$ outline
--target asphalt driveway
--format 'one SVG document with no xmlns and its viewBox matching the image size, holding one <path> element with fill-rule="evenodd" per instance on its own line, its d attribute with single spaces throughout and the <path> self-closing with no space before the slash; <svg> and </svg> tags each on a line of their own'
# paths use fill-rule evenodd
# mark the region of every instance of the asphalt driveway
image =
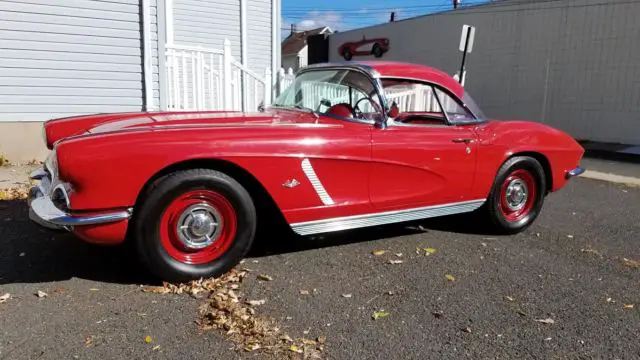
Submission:
<svg viewBox="0 0 640 360">
<path fill-rule="evenodd" d="M 266 300 L 256 308 L 259 315 L 272 318 L 292 336 L 327 336 L 323 356 L 331 359 L 522 358 L 596 358 L 619 359 L 640 358 L 640 271 L 622 259 L 640 260 L 640 189 L 579 178 L 562 191 L 547 198 L 541 217 L 527 232 L 506 238 L 483 234 L 482 226 L 463 216 L 432 220 L 409 226 L 390 226 L 315 239 L 291 238 L 277 232 L 262 238 L 260 245 L 242 265 L 252 270 L 239 290 L 247 299 Z M 209 358 L 224 359 L 269 357 L 259 352 L 236 351 L 220 331 L 200 331 L 194 322 L 198 317 L 198 308 L 205 300 L 186 295 L 142 293 L 140 285 L 155 282 L 123 249 L 98 247 L 82 243 L 72 237 L 40 230 L 29 222 L 25 205 L 20 202 L 0 202 L 0 296 L 9 292 L 9 299 L 0 304 L 0 359 L 70 359 Z M 273 281 L 258 281 L 256 274 L 268 274 Z M 432 255 L 415 249 L 433 248 Z M 372 255 L 373 250 L 387 250 L 383 255 Z M 36 294 L 39 290 L 48 294 L 40 299 Z M 373 320 L 373 313 L 388 315 Z"/>
</svg>

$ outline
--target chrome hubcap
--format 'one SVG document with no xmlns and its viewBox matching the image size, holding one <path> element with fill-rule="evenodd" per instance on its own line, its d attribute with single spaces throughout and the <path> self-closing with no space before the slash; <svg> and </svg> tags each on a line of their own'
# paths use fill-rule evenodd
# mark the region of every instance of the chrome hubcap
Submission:
<svg viewBox="0 0 640 360">
<path fill-rule="evenodd" d="M 189 206 L 181 215 L 177 223 L 176 233 L 179 239 L 187 249 L 201 249 L 207 247 L 217 240 L 220 234 L 220 222 L 222 218 L 219 212 L 212 206 L 205 204 L 197 204 Z"/>
<path fill-rule="evenodd" d="M 506 191 L 505 197 L 506 203 L 510 210 L 515 211 L 522 209 L 525 205 L 528 197 L 528 190 L 527 186 L 523 180 L 519 179 L 513 179 L 508 185 Z"/>
</svg>

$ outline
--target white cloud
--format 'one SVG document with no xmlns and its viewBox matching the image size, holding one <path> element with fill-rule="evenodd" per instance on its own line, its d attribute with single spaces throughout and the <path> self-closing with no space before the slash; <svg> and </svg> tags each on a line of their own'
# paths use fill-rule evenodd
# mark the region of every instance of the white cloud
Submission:
<svg viewBox="0 0 640 360">
<path fill-rule="evenodd" d="M 283 27 L 288 28 L 292 22 L 294 23 L 299 31 L 313 29 L 326 26 L 330 27 L 333 30 L 343 30 L 344 20 L 341 14 L 331 11 L 311 11 L 300 19 L 292 20 L 284 18 L 282 21 Z"/>
</svg>

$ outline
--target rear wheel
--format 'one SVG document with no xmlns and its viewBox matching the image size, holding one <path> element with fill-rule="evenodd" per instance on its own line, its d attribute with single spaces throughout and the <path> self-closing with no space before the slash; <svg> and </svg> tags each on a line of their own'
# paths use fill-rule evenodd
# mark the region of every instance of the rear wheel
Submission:
<svg viewBox="0 0 640 360">
<path fill-rule="evenodd" d="M 513 234 L 523 231 L 531 225 L 540 213 L 546 193 L 546 187 L 544 169 L 536 159 L 525 156 L 516 156 L 506 161 L 501 167 L 495 180 L 489 197 L 483 208 L 484 213 L 488 216 L 495 230 L 499 232 Z"/>
<path fill-rule="evenodd" d="M 207 169 L 194 169 L 172 173 L 159 178 L 147 190 L 138 209 L 134 223 L 137 248 L 140 255 L 153 273 L 164 280 L 171 281 L 183 281 L 205 277 L 219 276 L 231 269 L 244 257 L 252 245 L 256 229 L 256 210 L 249 193 L 236 181 L 224 173 Z"/>
</svg>

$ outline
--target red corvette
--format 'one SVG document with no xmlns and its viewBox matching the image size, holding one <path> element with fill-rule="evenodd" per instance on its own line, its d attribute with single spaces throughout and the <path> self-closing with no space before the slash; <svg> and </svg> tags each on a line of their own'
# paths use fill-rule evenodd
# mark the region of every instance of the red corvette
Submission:
<svg viewBox="0 0 640 360">
<path fill-rule="evenodd" d="M 568 179 L 583 172 L 579 165 L 584 149 L 569 135 L 540 123 L 520 121 L 492 121 L 486 118 L 467 92 L 447 74 L 426 66 L 387 62 L 319 64 L 300 70 L 294 82 L 272 105 L 257 113 L 223 112 L 168 112 L 103 114 L 52 120 L 44 124 L 45 143 L 52 150 L 44 168 L 31 175 L 40 181 L 30 195 L 30 218 L 45 227 L 70 231 L 88 242 L 113 245 L 132 240 L 140 256 L 157 276 L 167 280 L 183 280 L 220 275 L 238 263 L 251 247 L 259 223 L 280 219 L 299 235 L 317 234 L 475 211 L 500 231 L 508 234 L 522 231 L 536 219 L 548 194 L 563 187 Z"/>
</svg>

